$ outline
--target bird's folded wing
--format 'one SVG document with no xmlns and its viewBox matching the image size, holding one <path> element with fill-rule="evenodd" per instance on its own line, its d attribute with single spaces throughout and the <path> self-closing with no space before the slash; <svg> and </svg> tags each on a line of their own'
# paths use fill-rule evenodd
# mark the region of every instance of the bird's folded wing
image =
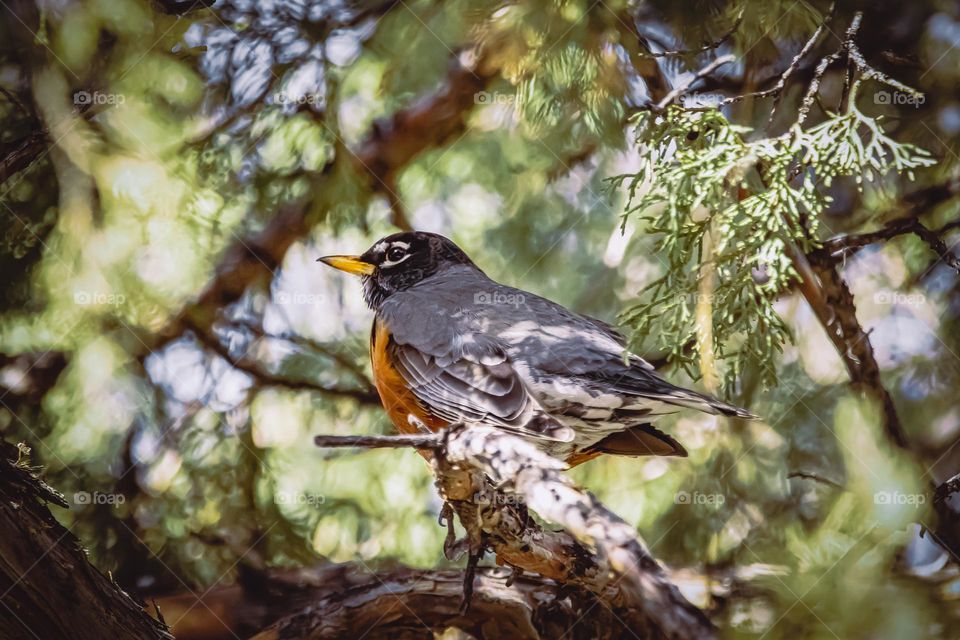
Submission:
<svg viewBox="0 0 960 640">
<path fill-rule="evenodd" d="M 500 427 L 521 435 L 571 442 L 574 434 L 571 430 L 546 414 L 530 394 L 511 364 L 503 348 L 493 340 L 481 335 L 464 336 L 445 353 L 440 355 L 427 353 L 410 344 L 392 343 L 387 350 L 392 366 L 405 381 L 412 392 L 431 412 L 450 422 L 478 422 Z"/>
</svg>

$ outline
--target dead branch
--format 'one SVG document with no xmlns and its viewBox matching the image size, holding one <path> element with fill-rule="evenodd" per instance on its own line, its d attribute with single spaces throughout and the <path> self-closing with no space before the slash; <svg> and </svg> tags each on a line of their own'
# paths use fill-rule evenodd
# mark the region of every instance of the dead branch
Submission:
<svg viewBox="0 0 960 640">
<path fill-rule="evenodd" d="M 575 585 L 589 590 L 609 606 L 630 610 L 629 628 L 647 629 L 656 635 L 674 638 L 713 638 L 715 628 L 700 610 L 688 602 L 668 579 L 666 573 L 638 538 L 635 530 L 588 493 L 576 488 L 561 472 L 567 465 L 544 453 L 528 441 L 493 427 L 454 425 L 437 434 L 405 436 L 320 436 L 315 439 L 318 446 L 381 447 L 411 446 L 429 450 L 440 493 L 453 507 L 467 532 L 467 542 L 472 553 L 492 548 L 499 563 L 540 574 L 565 585 Z M 563 527 L 565 531 L 550 531 L 539 526 L 529 516 L 528 509 Z"/>
</svg>

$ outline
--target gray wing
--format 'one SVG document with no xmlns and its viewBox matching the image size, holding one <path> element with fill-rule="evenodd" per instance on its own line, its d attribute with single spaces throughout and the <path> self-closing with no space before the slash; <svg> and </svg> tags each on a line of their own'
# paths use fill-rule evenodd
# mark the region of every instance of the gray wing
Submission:
<svg viewBox="0 0 960 640">
<path fill-rule="evenodd" d="M 522 435 L 566 442 L 573 441 L 574 431 L 549 416 L 529 392 L 511 362 L 503 345 L 493 337 L 463 330 L 449 314 L 445 316 L 422 305 L 437 304 L 428 299 L 405 295 L 404 302 L 417 304 L 393 304 L 381 310 L 391 333 L 391 343 L 386 350 L 392 365 L 415 396 L 436 415 L 450 422 L 477 422 L 492 425 Z"/>
<path fill-rule="evenodd" d="M 570 395 L 587 396 L 597 399 L 596 406 L 613 410 L 655 413 L 670 411 L 662 405 L 691 408 L 710 413 L 750 418 L 756 417 L 744 410 L 702 393 L 676 386 L 660 377 L 648 362 L 632 354 L 624 362 L 625 339 L 615 328 L 599 320 L 574 313 L 548 300 L 527 294 L 527 304 L 535 321 L 509 327 L 501 334 L 512 356 L 525 362 L 534 378 L 550 379 L 555 389 L 570 388 Z"/>
</svg>

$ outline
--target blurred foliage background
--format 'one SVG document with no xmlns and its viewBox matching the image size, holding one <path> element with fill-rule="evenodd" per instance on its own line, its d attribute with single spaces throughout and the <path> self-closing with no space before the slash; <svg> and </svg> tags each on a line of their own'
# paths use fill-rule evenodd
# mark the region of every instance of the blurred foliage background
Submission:
<svg viewBox="0 0 960 640">
<path fill-rule="evenodd" d="M 644 288 L 671 269 L 651 219 L 628 214 L 629 183 L 610 178 L 640 174 L 652 148 L 637 134 L 635 116 L 676 86 L 723 53 L 736 59 L 696 82 L 679 103 L 690 110 L 773 86 L 829 11 L 823 2 L 426 1 L 213 2 L 64 1 L 4 4 L 0 43 L 0 270 L 0 430 L 7 441 L 27 443 L 46 478 L 74 503 L 57 515 L 81 538 L 96 563 L 132 593 L 157 594 L 232 582 L 248 562 L 284 567 L 353 560 L 367 566 L 444 566 L 438 499 L 427 466 L 414 451 L 321 451 L 312 446 L 312 435 L 390 432 L 370 383 L 366 343 L 371 319 L 356 282 L 313 263 L 320 254 L 360 252 L 381 236 L 403 227 L 439 232 L 453 238 L 490 276 L 611 322 L 642 299 Z M 639 529 L 658 557 L 677 569 L 686 595 L 712 610 L 730 635 L 748 637 L 957 637 L 959 528 L 937 511 L 932 490 L 960 471 L 960 343 L 957 264 L 915 233 L 902 232 L 835 256 L 909 444 L 890 442 L 878 405 L 850 384 L 844 362 L 790 276 L 767 292 L 788 340 L 737 372 L 728 394 L 763 418 L 750 424 L 684 413 L 661 423 L 691 451 L 688 459 L 596 459 L 573 472 L 575 479 Z M 960 130 L 960 8 L 951 1 L 842 3 L 784 91 L 770 124 L 771 96 L 724 104 L 720 113 L 750 140 L 782 134 L 793 122 L 820 57 L 838 48 L 855 9 L 866 12 L 856 41 L 870 64 L 924 94 L 912 103 L 868 79 L 857 103 L 892 138 L 930 152 L 933 163 L 914 171 L 838 179 L 829 185 L 809 252 L 831 237 L 882 230 L 906 214 L 937 230 L 957 218 L 957 143 Z M 680 384 L 702 375 L 690 351 L 629 315 L 635 347 Z M 826 121 L 842 94 L 847 64 L 830 66 L 807 124 Z M 951 226 L 940 238 L 948 252 L 960 238 Z M 697 269 L 697 251 L 681 269 Z M 694 303 L 683 315 L 694 329 Z"/>
</svg>

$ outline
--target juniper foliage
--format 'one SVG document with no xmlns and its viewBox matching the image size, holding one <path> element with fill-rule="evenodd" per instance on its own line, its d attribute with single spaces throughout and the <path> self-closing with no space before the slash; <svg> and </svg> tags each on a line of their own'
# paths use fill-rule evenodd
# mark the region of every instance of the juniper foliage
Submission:
<svg viewBox="0 0 960 640">
<path fill-rule="evenodd" d="M 890 174 L 903 174 L 913 180 L 913 169 L 933 165 L 933 155 L 914 144 L 897 142 L 885 132 L 882 116 L 870 117 L 856 106 L 861 82 L 854 84 L 845 112 L 829 112 L 824 122 L 805 128 L 799 120 L 780 136 L 764 137 L 749 128 L 730 122 L 720 109 L 669 107 L 665 112 L 643 111 L 634 117 L 641 166 L 636 173 L 616 176 L 613 183 L 628 186 L 629 198 L 622 225 L 637 218 L 649 233 L 657 234 L 656 251 L 664 265 L 664 274 L 649 284 L 638 301 L 626 309 L 621 320 L 633 330 L 631 346 L 638 349 L 652 336 L 673 361 L 695 377 L 700 375 L 697 364 L 704 350 L 711 349 L 724 361 L 725 390 L 732 392 L 743 372 L 754 367 L 765 385 L 777 384 L 775 357 L 791 334 L 773 303 L 799 278 L 787 250 L 791 244 L 807 252 L 816 246 L 821 236 L 821 216 L 832 201 L 830 189 L 835 179 L 853 179 L 861 190 L 871 183 L 881 188 Z M 698 340 L 697 302 L 709 303 L 712 345 Z M 717 273 L 716 286 L 705 292 L 700 283 L 707 267 Z M 705 242 L 712 244 L 705 257 Z"/>
</svg>

